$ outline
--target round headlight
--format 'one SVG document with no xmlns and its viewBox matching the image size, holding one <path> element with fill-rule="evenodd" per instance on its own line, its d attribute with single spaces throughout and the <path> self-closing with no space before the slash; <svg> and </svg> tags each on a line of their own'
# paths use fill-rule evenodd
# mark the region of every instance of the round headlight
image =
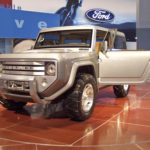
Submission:
<svg viewBox="0 0 150 150">
<path fill-rule="evenodd" d="M 46 66 L 46 74 L 49 75 L 55 76 L 56 72 L 56 67 L 55 63 L 48 63 Z"/>
</svg>

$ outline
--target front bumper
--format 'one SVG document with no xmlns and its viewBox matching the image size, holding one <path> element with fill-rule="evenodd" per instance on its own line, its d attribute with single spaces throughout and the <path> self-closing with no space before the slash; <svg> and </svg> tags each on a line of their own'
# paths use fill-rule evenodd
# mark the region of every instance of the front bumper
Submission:
<svg viewBox="0 0 150 150">
<path fill-rule="evenodd" d="M 12 75 L 0 74 L 0 94 L 3 99 L 8 99 L 16 101 L 34 102 L 37 103 L 44 103 L 48 102 L 47 103 L 51 101 L 50 99 L 48 100 L 43 99 L 45 98 L 41 98 L 38 92 L 37 83 L 38 85 L 36 78 L 37 77 L 31 76 L 26 76 Z M 4 82 L 8 82 L 10 81 L 21 82 L 28 83 L 29 89 L 25 91 L 24 89 L 18 89 L 21 87 L 17 88 L 19 87 L 12 87 L 11 90 L 8 86 L 7 89 Z"/>
</svg>

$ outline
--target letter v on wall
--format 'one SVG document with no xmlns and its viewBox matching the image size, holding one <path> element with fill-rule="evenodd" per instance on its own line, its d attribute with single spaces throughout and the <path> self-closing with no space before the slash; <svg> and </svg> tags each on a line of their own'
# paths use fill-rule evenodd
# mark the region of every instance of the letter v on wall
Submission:
<svg viewBox="0 0 150 150">
<path fill-rule="evenodd" d="M 37 35 L 39 31 L 40 30 L 46 27 L 55 27 L 60 25 L 60 16 L 57 14 L 43 13 L 37 12 L 23 11 L 7 9 L 0 9 L 0 16 L 1 20 L 0 27 L 0 37 L 7 38 L 15 38 L 32 39 L 36 39 Z"/>
<path fill-rule="evenodd" d="M 23 28 L 24 22 L 24 20 L 19 20 L 15 19 L 15 21 L 17 28 L 21 28 L 19 29 Z"/>
</svg>

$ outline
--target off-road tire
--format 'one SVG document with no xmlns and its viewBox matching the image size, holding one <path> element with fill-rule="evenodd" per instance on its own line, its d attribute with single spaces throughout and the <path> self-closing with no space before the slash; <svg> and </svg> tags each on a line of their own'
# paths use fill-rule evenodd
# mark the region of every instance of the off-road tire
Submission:
<svg viewBox="0 0 150 150">
<path fill-rule="evenodd" d="M 114 93 L 116 96 L 116 97 L 120 98 L 125 97 L 128 95 L 130 89 L 130 85 L 114 85 L 113 87 Z"/>
<path fill-rule="evenodd" d="M 10 100 L 8 100 L 0 99 L 0 104 L 3 104 L 1 105 L 9 110 L 18 110 L 23 108 L 24 105 L 25 107 L 26 103 L 24 102 L 17 102 Z"/>
<path fill-rule="evenodd" d="M 91 115 L 94 109 L 96 96 L 97 94 L 97 84 L 94 77 L 92 75 L 83 73 L 85 74 L 79 74 L 76 78 L 74 85 L 67 93 L 65 97 L 66 97 L 64 101 L 64 109 L 65 111 L 69 116 L 72 120 L 81 121 L 83 121 L 89 118 Z M 89 97 L 86 99 L 86 97 L 84 94 L 84 100 L 83 97 L 83 92 L 85 92 L 87 90 L 87 95 L 89 95 Z M 89 103 L 89 107 L 86 108 L 86 105 L 87 107 Z M 87 106 L 85 102 L 89 102 L 87 104 Z M 92 95 L 91 98 L 90 95 L 91 95 Z M 90 89 L 86 89 L 87 88 L 88 88 Z M 85 100 L 89 100 L 87 101 Z M 89 101 L 90 100 L 90 103 Z"/>
</svg>

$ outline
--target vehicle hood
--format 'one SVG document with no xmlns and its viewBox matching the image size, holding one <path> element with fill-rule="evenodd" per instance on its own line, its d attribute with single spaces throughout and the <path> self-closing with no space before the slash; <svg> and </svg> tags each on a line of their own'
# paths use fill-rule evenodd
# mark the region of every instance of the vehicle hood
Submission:
<svg viewBox="0 0 150 150">
<path fill-rule="evenodd" d="M 57 60 L 62 59 L 83 59 L 87 58 L 92 57 L 92 52 L 89 52 L 87 49 L 86 51 L 84 50 L 80 51 L 76 49 L 56 49 L 52 50 L 48 49 L 42 49 L 40 50 L 30 50 L 22 52 L 15 53 L 11 54 L 1 54 L 0 57 L 0 61 L 8 61 L 13 60 L 17 61 L 32 60 L 38 60 L 36 59 L 40 60 L 43 59 L 41 60 L 47 59 L 45 60 L 53 59 Z"/>
</svg>

